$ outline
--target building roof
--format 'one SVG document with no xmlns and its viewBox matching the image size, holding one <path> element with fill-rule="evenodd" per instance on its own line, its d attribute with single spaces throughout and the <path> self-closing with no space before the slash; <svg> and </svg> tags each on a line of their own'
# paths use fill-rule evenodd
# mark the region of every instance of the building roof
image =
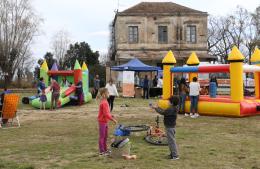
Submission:
<svg viewBox="0 0 260 169">
<path fill-rule="evenodd" d="M 205 12 L 199 11 L 194 9 L 183 6 L 172 2 L 142 2 L 138 4 L 123 11 L 118 14 L 156 14 L 154 13 L 159 14 L 188 14 L 192 13 L 203 14 L 208 14 Z"/>
</svg>

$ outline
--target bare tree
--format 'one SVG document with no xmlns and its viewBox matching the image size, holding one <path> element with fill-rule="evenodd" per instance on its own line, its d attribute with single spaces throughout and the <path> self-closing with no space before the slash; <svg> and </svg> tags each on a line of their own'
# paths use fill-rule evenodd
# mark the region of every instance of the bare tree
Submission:
<svg viewBox="0 0 260 169">
<path fill-rule="evenodd" d="M 258 6 L 255 11 L 252 15 L 253 19 L 253 22 L 256 28 L 256 44 L 259 48 L 260 46 L 260 6 Z"/>
<path fill-rule="evenodd" d="M 16 73 L 17 71 L 17 76 L 18 86 L 21 86 L 21 83 L 22 79 L 27 78 L 28 70 L 29 72 L 30 68 L 32 68 L 35 62 L 35 59 L 31 57 L 31 53 L 29 51 L 23 58 L 20 65 L 18 67 Z"/>
<path fill-rule="evenodd" d="M 243 32 L 243 36 L 245 49 L 246 51 L 245 50 L 245 55 L 249 57 L 246 57 L 246 61 L 249 63 L 251 63 L 250 61 L 252 53 L 253 53 L 255 48 L 257 45 L 257 28 L 255 23 L 253 17 L 251 17 L 247 20 L 245 21 L 247 22 L 246 25 L 247 25 L 244 31 Z"/>
<path fill-rule="evenodd" d="M 115 25 L 114 27 L 115 20 L 113 20 L 109 25 L 109 42 L 108 53 L 108 57 L 107 62 L 115 61 L 116 49 L 116 45 L 115 30 Z M 111 64 L 110 62 L 109 64 Z"/>
<path fill-rule="evenodd" d="M 235 44 L 239 49 L 242 44 L 243 46 L 243 39 L 244 41 L 243 33 L 244 33 L 246 28 L 248 25 L 247 19 L 248 21 L 250 18 L 250 16 L 247 10 L 243 8 L 238 6 L 236 11 L 231 15 L 227 17 L 228 22 L 230 22 L 230 26 L 227 32 L 230 35 L 231 39 L 231 43 Z"/>
<path fill-rule="evenodd" d="M 52 45 L 54 57 L 57 59 L 59 67 L 63 68 L 64 70 L 65 66 L 65 55 L 69 47 L 69 45 L 71 42 L 71 41 L 69 37 L 69 33 L 68 32 L 64 30 L 61 30 L 54 35 Z"/>
<path fill-rule="evenodd" d="M 100 65 L 106 65 L 109 61 L 110 59 L 108 54 L 104 53 L 100 55 L 99 59 Z"/>
<path fill-rule="evenodd" d="M 227 58 L 232 46 L 236 45 L 246 57 L 246 61 L 249 61 L 253 50 L 255 46 L 256 38 L 256 27 L 253 23 L 253 19 L 251 14 L 245 9 L 240 7 L 236 7 L 238 8 L 231 14 L 224 17 L 211 17 L 209 20 L 209 24 L 208 45 L 209 53 L 213 55 L 218 57 L 218 61 L 222 63 L 227 63 Z"/>
<path fill-rule="evenodd" d="M 34 36 L 36 36 L 39 31 L 39 26 L 42 21 L 42 19 L 38 16 L 34 10 L 31 5 L 31 0 L 1 0 L 0 3 L 0 67 L 5 74 L 7 74 L 5 81 L 8 85 L 12 79 L 15 73 L 18 69 L 20 65 L 24 63 L 30 52 L 30 46 L 32 42 Z"/>
<path fill-rule="evenodd" d="M 223 63 L 227 63 L 227 57 L 231 47 L 231 38 L 229 34 L 227 32 L 230 26 L 230 22 L 224 17 L 213 17 L 209 19 L 209 28 L 208 45 L 209 53 L 212 55 L 217 57 L 219 62 Z"/>
<path fill-rule="evenodd" d="M 258 34 L 260 34 L 260 5 L 256 8 L 255 15 L 254 15 L 255 17 L 254 17 L 256 21 L 256 26 L 257 26 Z M 260 36 L 260 35 L 259 36 Z"/>
</svg>

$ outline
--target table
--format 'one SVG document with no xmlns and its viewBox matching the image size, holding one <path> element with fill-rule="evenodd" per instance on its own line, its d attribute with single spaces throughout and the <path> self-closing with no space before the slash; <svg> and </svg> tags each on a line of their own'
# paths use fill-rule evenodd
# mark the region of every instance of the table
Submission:
<svg viewBox="0 0 260 169">
<path fill-rule="evenodd" d="M 162 88 L 154 87 L 155 88 L 150 88 L 149 92 L 149 96 L 151 97 L 155 97 L 163 95 L 162 94 Z"/>
<path fill-rule="evenodd" d="M 135 87 L 135 98 L 141 98 L 142 97 L 143 89 L 140 87 Z"/>
</svg>

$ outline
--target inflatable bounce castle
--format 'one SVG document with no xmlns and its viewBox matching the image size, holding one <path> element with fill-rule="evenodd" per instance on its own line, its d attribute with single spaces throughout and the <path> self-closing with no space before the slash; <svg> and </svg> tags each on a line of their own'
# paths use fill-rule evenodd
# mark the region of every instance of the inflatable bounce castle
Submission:
<svg viewBox="0 0 260 169">
<path fill-rule="evenodd" d="M 199 61 L 198 58 L 194 52 L 192 53 L 187 62 L 188 66 L 182 67 L 174 67 L 176 60 L 171 50 L 168 53 L 162 61 L 163 65 L 163 95 L 162 99 L 158 102 L 159 107 L 166 109 L 169 105 L 168 99 L 173 95 L 174 74 L 181 73 L 187 73 L 189 76 L 189 82 L 200 73 L 230 73 L 230 96 L 217 95 L 216 97 L 212 97 L 205 95 L 199 97 L 198 110 L 199 114 L 205 115 L 226 116 L 239 117 L 250 116 L 260 114 L 260 50 L 257 48 L 251 58 L 252 65 L 247 65 L 243 64 L 244 60 L 244 57 L 238 49 L 237 47 L 234 47 L 228 57 L 229 64 L 213 65 L 199 65 Z M 244 94 L 243 77 L 243 73 L 250 73 L 254 73 L 255 93 L 255 97 L 245 97 Z M 190 112 L 190 101 L 187 97 L 185 104 L 185 112 Z"/>
<path fill-rule="evenodd" d="M 41 66 L 40 71 L 40 75 L 44 80 L 45 85 L 46 87 L 45 92 L 47 97 L 46 108 L 50 108 L 51 104 L 51 100 L 50 81 L 50 77 L 54 78 L 60 85 L 62 83 L 62 79 L 65 78 L 71 84 L 68 86 L 61 86 L 60 95 L 58 103 L 58 107 L 61 107 L 69 103 L 73 100 L 77 100 L 78 99 L 75 95 L 76 88 L 75 85 L 80 81 L 78 80 L 82 80 L 82 84 L 84 97 L 84 101 L 85 103 L 89 102 L 92 98 L 92 96 L 90 92 L 89 91 L 89 74 L 88 69 L 85 63 L 84 62 L 81 69 L 81 67 L 77 59 L 74 66 L 74 70 L 59 70 L 55 62 L 50 70 L 49 71 L 48 66 L 46 60 Z M 29 97 L 30 103 L 33 107 L 38 108 L 40 108 L 41 103 L 39 97 Z"/>
</svg>

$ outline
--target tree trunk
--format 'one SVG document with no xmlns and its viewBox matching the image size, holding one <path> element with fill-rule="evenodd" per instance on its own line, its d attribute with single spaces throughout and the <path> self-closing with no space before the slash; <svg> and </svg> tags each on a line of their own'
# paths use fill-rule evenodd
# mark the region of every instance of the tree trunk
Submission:
<svg viewBox="0 0 260 169">
<path fill-rule="evenodd" d="M 5 87 L 6 87 L 10 86 L 13 76 L 13 74 L 9 73 L 7 74 L 9 75 L 5 75 L 5 84 L 4 82 Z"/>
</svg>

